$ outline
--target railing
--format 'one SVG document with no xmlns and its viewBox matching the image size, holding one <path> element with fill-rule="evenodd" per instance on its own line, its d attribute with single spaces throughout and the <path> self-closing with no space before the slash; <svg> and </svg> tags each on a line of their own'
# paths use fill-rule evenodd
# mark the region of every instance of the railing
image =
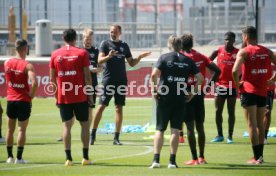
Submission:
<svg viewBox="0 0 276 176">
<path fill-rule="evenodd" d="M 149 48 L 158 50 L 161 55 L 163 42 L 162 35 L 162 28 L 161 24 L 153 23 L 143 23 L 123 22 L 116 23 L 122 26 L 122 33 L 121 40 L 122 40 L 128 43 L 128 44 L 131 48 L 135 48 L 137 50 L 148 50 Z M 78 35 L 78 44 L 80 47 L 81 43 L 81 35 L 84 28 L 89 28 L 93 29 L 95 35 L 94 36 L 94 42 L 96 46 L 99 46 L 100 42 L 104 40 L 109 39 L 109 33 L 110 25 L 115 24 L 115 22 L 105 23 L 80 22 L 77 29 Z"/>
</svg>

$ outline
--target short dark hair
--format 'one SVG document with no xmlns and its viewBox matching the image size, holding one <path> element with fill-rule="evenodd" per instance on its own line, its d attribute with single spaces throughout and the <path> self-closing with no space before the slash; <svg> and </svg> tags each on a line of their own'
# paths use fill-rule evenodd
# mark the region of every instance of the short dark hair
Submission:
<svg viewBox="0 0 276 176">
<path fill-rule="evenodd" d="M 72 42 L 76 40 L 76 37 L 77 35 L 75 30 L 70 28 L 70 29 L 65 30 L 63 33 L 63 38 L 65 42 Z"/>
<path fill-rule="evenodd" d="M 257 39 L 257 31 L 255 27 L 251 26 L 249 26 L 245 27 L 243 30 L 242 28 L 242 33 L 248 35 L 249 38 L 252 39 Z"/>
<path fill-rule="evenodd" d="M 118 24 L 114 24 L 110 26 L 113 27 L 114 27 L 118 29 L 121 34 L 122 30 L 122 27 Z"/>
<path fill-rule="evenodd" d="M 236 36 L 235 33 L 234 33 L 230 31 L 226 32 L 224 36 L 227 36 L 233 38 L 234 40 Z"/>
<path fill-rule="evenodd" d="M 28 42 L 24 39 L 17 39 L 15 43 L 15 49 L 18 51 L 20 51 L 24 48 L 22 47 L 28 46 Z"/>
<path fill-rule="evenodd" d="M 191 34 L 183 34 L 180 39 L 181 39 L 181 43 L 183 51 L 184 50 L 191 49 L 193 46 L 193 35 Z"/>
</svg>

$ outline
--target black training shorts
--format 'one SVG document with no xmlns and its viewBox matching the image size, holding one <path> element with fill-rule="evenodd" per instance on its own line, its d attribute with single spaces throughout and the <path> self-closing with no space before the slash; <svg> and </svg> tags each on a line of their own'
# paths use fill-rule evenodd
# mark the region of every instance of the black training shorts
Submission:
<svg viewBox="0 0 276 176">
<path fill-rule="evenodd" d="M 89 107 L 88 102 L 81 102 L 81 103 L 63 104 L 59 104 L 60 114 L 63 122 L 67 121 L 72 119 L 75 114 L 77 120 L 81 122 L 83 122 L 88 121 L 89 111 Z"/>
<path fill-rule="evenodd" d="M 9 118 L 14 119 L 18 119 L 18 121 L 23 121 L 27 120 L 30 116 L 31 112 L 31 108 L 32 106 L 30 102 L 18 101 L 8 101 L 7 104 L 7 109 L 6 113 Z"/>
<path fill-rule="evenodd" d="M 244 107 L 256 105 L 258 107 L 265 107 L 266 105 L 266 97 L 260 96 L 255 94 L 249 93 L 242 93 L 240 98 L 241 104 Z"/>
<path fill-rule="evenodd" d="M 203 123 L 205 120 L 205 110 L 204 99 L 204 95 L 195 95 L 191 101 L 187 103 L 185 111 L 185 115 L 183 116 L 184 118 L 184 122 L 190 122 L 195 120 L 195 121 L 199 123 Z"/>
<path fill-rule="evenodd" d="M 179 129 L 179 131 L 182 127 L 183 117 L 184 115 L 186 102 L 185 101 L 185 97 L 175 97 L 175 98 L 168 96 L 160 96 L 157 105 L 157 115 L 156 130 L 163 131 L 165 131 L 167 128 L 169 121 L 170 123 L 170 127 L 175 129 Z"/>
<path fill-rule="evenodd" d="M 99 104 L 108 106 L 110 101 L 114 95 L 115 105 L 119 105 L 123 106 L 125 105 L 125 101 L 127 92 L 127 90 L 126 91 L 123 89 L 127 89 L 127 81 L 123 83 L 109 84 L 105 84 L 104 82 L 102 92 L 99 98 Z"/>
</svg>

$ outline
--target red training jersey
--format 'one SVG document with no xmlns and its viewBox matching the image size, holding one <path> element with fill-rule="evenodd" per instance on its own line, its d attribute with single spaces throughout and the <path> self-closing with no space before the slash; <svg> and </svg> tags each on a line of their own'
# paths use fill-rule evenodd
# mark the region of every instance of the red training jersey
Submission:
<svg viewBox="0 0 276 176">
<path fill-rule="evenodd" d="M 57 81 L 58 88 L 57 89 L 57 104 L 67 104 L 83 102 L 87 101 L 87 96 L 84 91 L 85 82 L 83 68 L 89 66 L 90 64 L 89 60 L 89 56 L 86 50 L 73 46 L 67 45 L 53 52 L 51 57 L 50 64 L 50 68 L 55 70 Z"/>
<path fill-rule="evenodd" d="M 31 98 L 29 95 L 28 74 L 27 76 L 26 70 L 26 66 L 29 62 L 26 61 L 22 59 L 16 58 L 11 58 L 6 62 L 5 67 L 5 73 L 7 89 L 7 100 L 10 101 L 18 101 L 31 102 Z"/>
<path fill-rule="evenodd" d="M 205 85 L 206 69 L 207 66 L 213 62 L 209 59 L 209 58 L 193 49 L 191 49 L 191 51 L 189 53 L 181 51 L 181 53 L 190 58 L 194 61 L 199 70 L 203 76 L 204 77 L 204 81 L 201 88 L 203 89 L 204 85 Z M 197 81 L 195 77 L 192 75 L 190 75 L 188 79 L 188 85 L 195 85 Z"/>
<path fill-rule="evenodd" d="M 244 48 L 244 49 L 246 53 L 246 58 L 244 63 L 242 66 L 242 81 L 244 81 L 243 85 L 240 89 L 241 93 L 250 93 L 266 97 L 267 95 L 267 81 L 271 76 L 269 73 L 269 69 L 271 69 L 271 62 L 269 57 L 269 53 L 270 54 L 268 49 L 260 45 L 248 45 L 248 46 Z"/>
<path fill-rule="evenodd" d="M 236 85 L 234 83 L 232 75 L 232 69 L 234 65 L 236 58 L 237 52 L 238 54 L 238 49 L 236 48 L 234 48 L 232 52 L 228 52 L 226 51 L 224 46 L 218 49 L 217 62 L 217 66 L 221 69 L 221 73 L 217 82 L 216 81 L 216 85 L 223 87 L 230 88 L 228 87 L 235 88 L 236 88 Z"/>
</svg>

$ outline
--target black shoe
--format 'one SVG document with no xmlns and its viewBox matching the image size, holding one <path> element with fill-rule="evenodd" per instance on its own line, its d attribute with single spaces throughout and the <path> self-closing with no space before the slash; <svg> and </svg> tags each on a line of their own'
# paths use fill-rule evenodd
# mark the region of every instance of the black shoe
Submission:
<svg viewBox="0 0 276 176">
<path fill-rule="evenodd" d="M 90 136 L 90 145 L 94 145 L 95 140 L 96 142 L 95 136 Z"/>
<path fill-rule="evenodd" d="M 113 141 L 113 145 L 123 145 L 118 139 L 114 139 Z"/>
</svg>

